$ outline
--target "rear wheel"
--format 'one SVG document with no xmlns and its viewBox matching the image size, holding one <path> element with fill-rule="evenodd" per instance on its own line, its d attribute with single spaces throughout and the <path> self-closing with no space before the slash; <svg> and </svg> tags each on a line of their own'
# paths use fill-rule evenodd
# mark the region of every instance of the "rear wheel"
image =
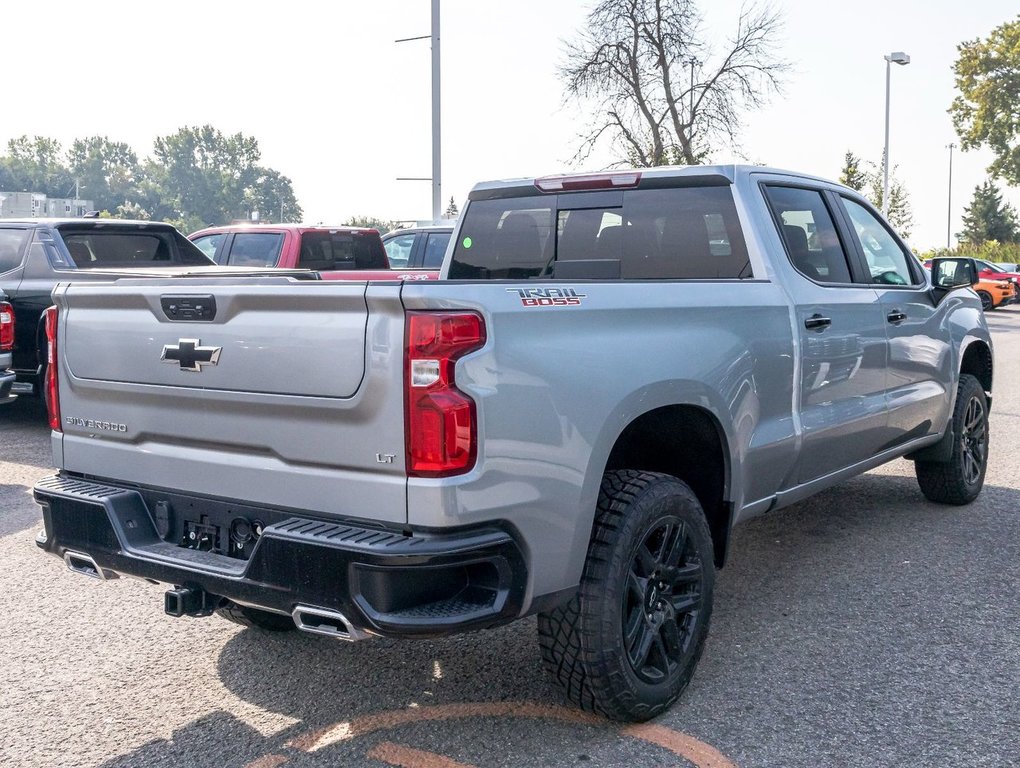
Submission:
<svg viewBox="0 0 1020 768">
<path fill-rule="evenodd" d="M 981 301 L 983 311 L 991 311 L 995 308 L 992 297 L 987 291 L 979 290 L 977 293 Z"/>
<path fill-rule="evenodd" d="M 982 489 L 987 466 L 989 443 L 988 405 L 983 386 L 973 375 L 963 374 L 960 378 L 951 424 L 953 445 L 950 459 L 945 462 L 915 461 L 915 473 L 922 492 L 928 500 L 938 503 L 957 505 L 968 504 L 976 498 Z"/>
<path fill-rule="evenodd" d="M 538 627 L 544 665 L 573 704 L 618 720 L 642 721 L 656 716 L 673 704 L 688 685 L 701 654 L 711 618 L 714 566 L 711 537 L 700 504 L 687 485 L 673 476 L 622 469 L 607 473 L 603 480 L 595 523 L 579 592 L 567 605 L 539 616 Z"/>
<path fill-rule="evenodd" d="M 269 631 L 278 632 L 295 630 L 296 627 L 291 617 L 241 605 L 232 602 L 228 602 L 223 606 L 215 610 L 217 615 L 234 623 L 247 627 L 255 627 Z"/>
</svg>

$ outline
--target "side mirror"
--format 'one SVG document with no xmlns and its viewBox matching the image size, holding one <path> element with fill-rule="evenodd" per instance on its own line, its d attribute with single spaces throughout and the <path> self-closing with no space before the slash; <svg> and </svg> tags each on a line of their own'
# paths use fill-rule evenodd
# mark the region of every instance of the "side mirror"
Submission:
<svg viewBox="0 0 1020 768">
<path fill-rule="evenodd" d="M 979 271 L 976 262 L 970 258 L 937 258 L 932 261 L 931 275 L 933 287 L 938 290 L 947 292 L 960 287 L 970 287 L 979 281 Z"/>
</svg>

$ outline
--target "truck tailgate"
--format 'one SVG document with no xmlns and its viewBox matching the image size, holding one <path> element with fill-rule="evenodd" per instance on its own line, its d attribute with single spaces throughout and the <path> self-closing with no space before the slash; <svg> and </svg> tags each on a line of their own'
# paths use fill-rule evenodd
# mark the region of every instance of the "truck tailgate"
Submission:
<svg viewBox="0 0 1020 768">
<path fill-rule="evenodd" d="M 339 515 L 401 522 L 406 520 L 402 379 L 403 314 L 397 286 L 369 286 L 362 282 L 308 282 L 275 277 L 248 279 L 137 280 L 60 286 L 53 296 L 59 308 L 60 404 L 64 435 L 55 439 L 58 463 L 66 470 L 148 486 Z"/>
</svg>

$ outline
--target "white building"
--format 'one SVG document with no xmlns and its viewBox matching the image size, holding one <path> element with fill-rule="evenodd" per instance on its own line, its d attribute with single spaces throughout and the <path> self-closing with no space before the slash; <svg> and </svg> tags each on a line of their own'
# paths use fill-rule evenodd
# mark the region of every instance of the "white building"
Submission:
<svg viewBox="0 0 1020 768">
<path fill-rule="evenodd" d="M 0 191 L 0 218 L 49 218 L 80 217 L 94 208 L 94 201 L 74 198 L 49 198 L 44 194 L 29 192 L 10 192 Z"/>
</svg>

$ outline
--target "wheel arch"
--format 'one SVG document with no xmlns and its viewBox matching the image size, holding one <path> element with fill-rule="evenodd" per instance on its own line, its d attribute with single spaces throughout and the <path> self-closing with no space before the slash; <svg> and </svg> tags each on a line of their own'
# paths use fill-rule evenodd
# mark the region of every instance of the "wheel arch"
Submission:
<svg viewBox="0 0 1020 768">
<path fill-rule="evenodd" d="M 720 567 L 725 563 L 739 482 L 739 463 L 733 453 L 734 440 L 727 416 L 728 411 L 707 388 L 696 385 L 697 397 L 675 398 L 652 398 L 648 390 L 638 395 L 638 403 L 624 403 L 600 443 L 603 447 L 598 456 L 593 456 L 587 479 L 585 497 L 590 498 L 593 523 L 595 502 L 604 472 L 615 469 L 632 469 L 670 474 L 684 481 L 698 497 L 706 516 L 712 536 L 716 564 Z"/>
<path fill-rule="evenodd" d="M 990 395 L 992 391 L 994 360 L 990 345 L 980 339 L 974 339 L 963 349 L 960 359 L 960 374 L 969 374 L 975 376 L 982 385 L 986 393 Z"/>
</svg>

